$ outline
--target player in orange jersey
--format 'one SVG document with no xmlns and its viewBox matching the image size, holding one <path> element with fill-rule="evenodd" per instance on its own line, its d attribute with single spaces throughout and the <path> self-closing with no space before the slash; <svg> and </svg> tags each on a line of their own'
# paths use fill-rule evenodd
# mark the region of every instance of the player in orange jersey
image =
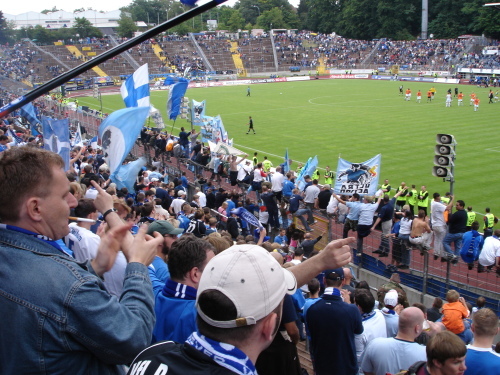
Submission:
<svg viewBox="0 0 500 375">
<path fill-rule="evenodd" d="M 463 94 L 461 91 L 458 95 L 458 106 L 462 106 L 463 104 Z"/>
<path fill-rule="evenodd" d="M 477 97 L 475 97 L 474 102 L 474 111 L 478 111 L 479 106 L 480 102 L 480 99 Z"/>
<path fill-rule="evenodd" d="M 473 91 L 470 95 L 470 105 L 471 107 L 474 103 L 475 98 L 476 100 L 476 95 Z"/>
</svg>

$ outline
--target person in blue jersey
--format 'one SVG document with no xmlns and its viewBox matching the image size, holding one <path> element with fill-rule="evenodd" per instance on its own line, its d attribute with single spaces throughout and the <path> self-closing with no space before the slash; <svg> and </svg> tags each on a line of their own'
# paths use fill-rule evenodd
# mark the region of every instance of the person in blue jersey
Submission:
<svg viewBox="0 0 500 375">
<path fill-rule="evenodd" d="M 192 332 L 196 330 L 196 310 L 195 306 L 196 292 L 203 272 L 208 261 L 214 257 L 214 247 L 208 242 L 197 238 L 192 234 L 185 234 L 174 242 L 169 252 L 168 263 L 170 275 L 163 287 L 157 281 L 152 280 L 155 290 L 162 288 L 160 293 L 156 294 L 155 303 L 156 322 L 153 332 L 153 342 L 168 340 L 172 340 L 176 342 L 184 342 Z"/>
<path fill-rule="evenodd" d="M 495 338 L 499 331 L 499 320 L 495 312 L 488 308 L 482 308 L 473 315 L 472 321 L 473 343 L 467 346 L 467 353 L 465 359 L 465 363 L 467 367 L 465 374 L 469 375 L 492 374 L 500 372 L 500 355 L 492 350 Z"/>
</svg>

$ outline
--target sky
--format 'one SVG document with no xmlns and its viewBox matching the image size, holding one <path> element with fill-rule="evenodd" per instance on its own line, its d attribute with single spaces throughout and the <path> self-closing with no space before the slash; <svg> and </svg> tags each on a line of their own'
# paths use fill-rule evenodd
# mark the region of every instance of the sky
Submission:
<svg viewBox="0 0 500 375">
<path fill-rule="evenodd" d="M 77 0 L 73 1 L 61 0 L 37 0 L 11 1 L 3 0 L 0 6 L 0 10 L 8 14 L 19 14 L 31 11 L 40 12 L 45 9 L 51 9 L 55 6 L 68 12 L 71 12 L 75 9 L 83 7 L 86 9 L 90 7 L 93 9 L 100 11 L 110 11 L 119 9 L 119 8 L 127 5 L 133 0 L 108 0 L 104 1 L 100 0 Z M 237 0 L 229 0 L 223 4 L 231 6 L 235 4 Z M 290 3 L 297 5 L 300 0 L 289 0 Z"/>
</svg>

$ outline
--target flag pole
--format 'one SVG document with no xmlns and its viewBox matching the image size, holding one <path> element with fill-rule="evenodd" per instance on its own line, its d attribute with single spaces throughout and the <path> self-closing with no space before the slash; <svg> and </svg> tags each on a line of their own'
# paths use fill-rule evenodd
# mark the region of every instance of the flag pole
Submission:
<svg viewBox="0 0 500 375">
<path fill-rule="evenodd" d="M 81 64 L 65 73 L 58 76 L 31 91 L 25 95 L 19 97 L 8 104 L 0 108 L 0 118 L 5 116 L 17 109 L 41 96 L 90 69 L 155 36 L 160 33 L 180 24 L 185 21 L 190 19 L 225 2 L 226 0 L 211 0 L 211 1 L 191 9 L 131 39 L 120 44 L 88 61 Z"/>
</svg>

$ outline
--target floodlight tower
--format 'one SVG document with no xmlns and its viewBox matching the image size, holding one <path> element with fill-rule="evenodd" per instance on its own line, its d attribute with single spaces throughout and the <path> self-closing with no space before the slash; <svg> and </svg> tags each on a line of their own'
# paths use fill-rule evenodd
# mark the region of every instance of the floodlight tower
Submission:
<svg viewBox="0 0 500 375">
<path fill-rule="evenodd" d="M 423 39 L 427 39 L 428 29 L 428 0 L 422 0 L 422 13 L 421 32 L 421 38 Z"/>
</svg>

